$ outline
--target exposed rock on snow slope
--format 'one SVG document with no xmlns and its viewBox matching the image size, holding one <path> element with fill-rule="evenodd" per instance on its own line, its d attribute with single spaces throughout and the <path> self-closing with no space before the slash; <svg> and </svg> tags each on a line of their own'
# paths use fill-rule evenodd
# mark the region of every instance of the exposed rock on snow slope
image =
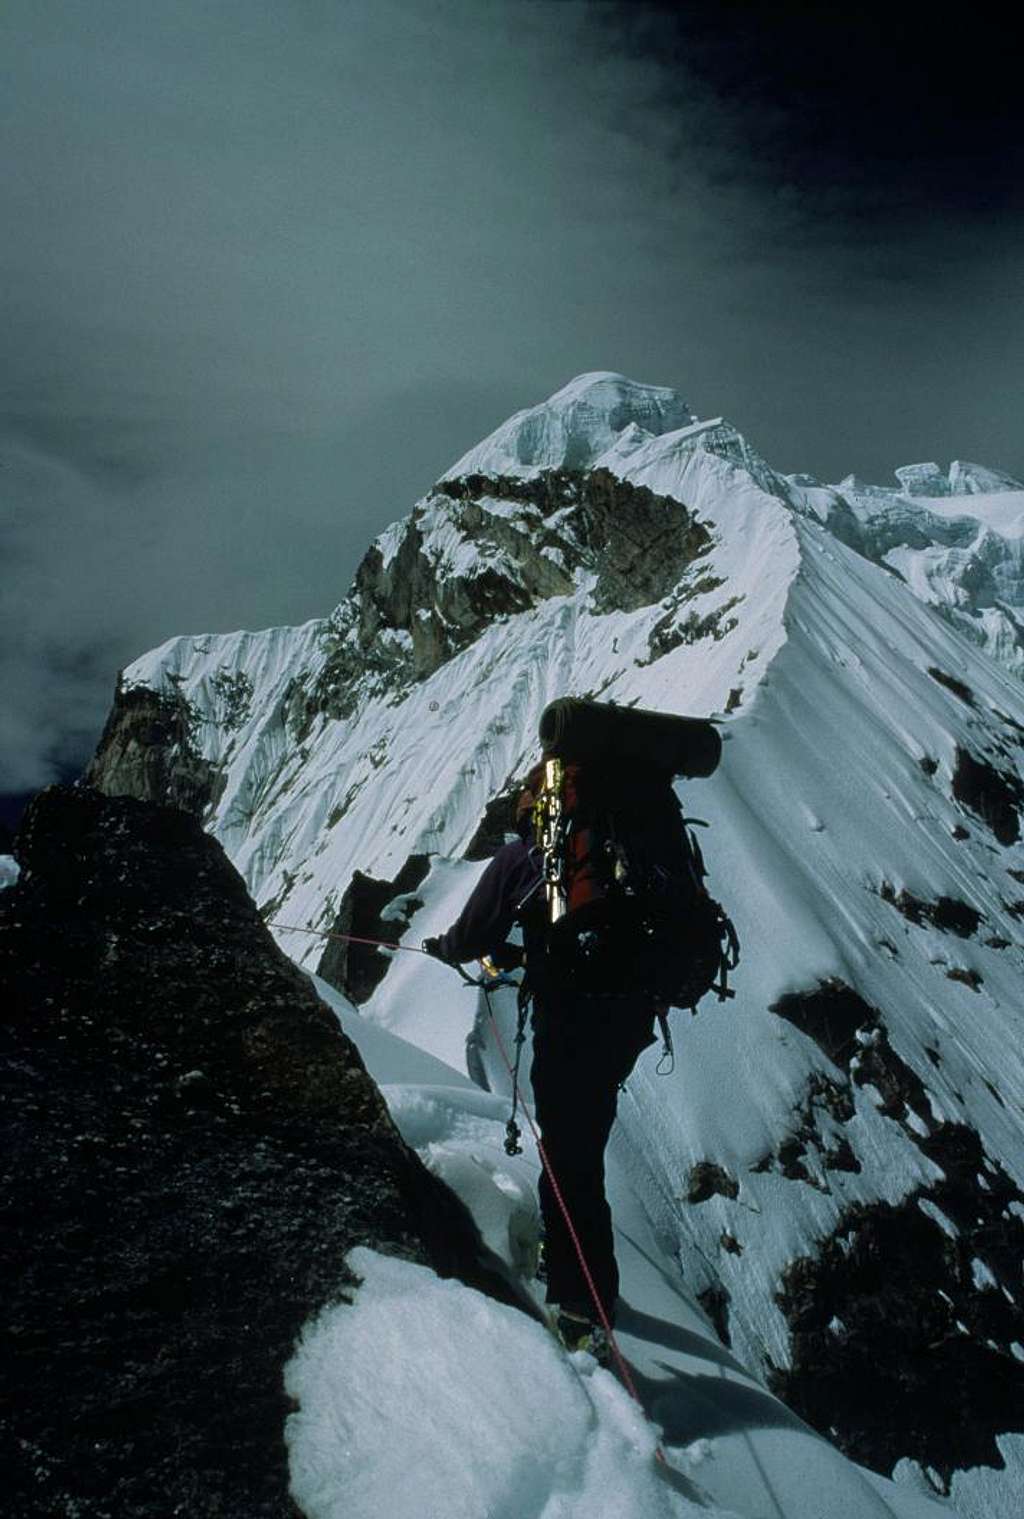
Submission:
<svg viewBox="0 0 1024 1519">
<path fill-rule="evenodd" d="M 155 690 L 141 685 L 120 690 L 100 740 L 103 788 L 110 794 L 157 801 L 201 816 L 209 810 L 224 788 L 223 770 L 203 757 L 195 740 L 200 714 L 180 689 L 180 683 L 170 679 Z M 244 672 L 233 678 L 226 671 L 214 688 L 220 693 L 231 680 L 233 691 L 251 685 Z M 91 765 L 84 778 L 90 780 Z"/>
<path fill-rule="evenodd" d="M 56 787 L 34 800 L 19 835 L 20 884 L 0 894 L 0 982 L 5 989 L 0 1065 L 3 1093 L 2 1252 L 6 1269 L 2 1405 L 5 1508 L 18 1516 L 285 1516 L 293 1513 L 282 1433 L 288 1407 L 282 1376 L 303 1321 L 355 1283 L 343 1260 L 353 1245 L 372 1245 L 440 1269 L 477 1275 L 477 1239 L 468 1217 L 404 1145 L 358 1055 L 302 974 L 278 951 L 221 848 L 182 812 Z"/>
<path fill-rule="evenodd" d="M 933 469 L 904 472 L 902 492 L 779 477 L 727 423 L 699 423 L 672 393 L 603 375 L 580 377 L 541 407 L 517 415 L 449 471 L 409 518 L 380 535 L 335 614 L 298 630 L 173 640 L 126 671 L 120 701 L 127 710 L 140 686 L 188 705 L 179 750 L 193 773 L 216 775 L 205 816 L 299 963 L 331 969 L 313 933 L 336 925 L 354 873 L 401 884 L 411 856 L 428 856 L 430 872 L 395 901 L 391 927 L 414 943 L 445 926 L 481 867 L 463 858 L 495 802 L 531 762 L 538 715 L 549 698 L 569 692 L 700 714 L 731 713 L 720 775 L 687 791 L 688 809 L 713 821 L 708 847 L 715 888 L 735 916 L 745 948 L 736 1002 L 678 1028 L 678 1070 L 666 1081 L 642 1064 L 624 1104 L 615 1150 L 661 1241 L 742 1357 L 856 1458 L 883 1471 L 912 1460 L 968 1514 L 1016 1513 L 1021 1491 L 1024 1355 L 1021 966 L 1024 699 L 1018 677 L 1022 494 L 976 467 L 953 469 L 940 495 Z M 365 1006 L 367 1017 L 460 1067 L 465 1019 L 445 970 L 400 953 L 357 968 L 367 986 L 390 964 Z M 115 715 L 93 777 L 115 790 L 130 747 Z M 161 775 L 161 765 L 132 750 L 131 773 Z M 691 1177 L 721 1173 L 731 1181 L 707 1196 Z M 914 1257 L 890 1252 L 890 1240 L 914 1240 Z M 1001 1487 L 985 1471 L 1011 1461 Z"/>
</svg>

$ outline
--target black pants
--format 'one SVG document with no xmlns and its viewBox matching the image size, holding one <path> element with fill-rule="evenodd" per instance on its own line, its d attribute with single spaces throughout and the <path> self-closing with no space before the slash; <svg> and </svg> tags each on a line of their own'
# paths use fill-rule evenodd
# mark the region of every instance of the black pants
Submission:
<svg viewBox="0 0 1024 1519">
<path fill-rule="evenodd" d="M 537 1116 L 546 1157 L 577 1234 L 590 1272 L 609 1319 L 613 1320 L 619 1282 L 614 1250 L 611 1214 L 604 1191 L 604 1153 L 616 1113 L 619 1086 L 630 1073 L 641 1051 L 653 1042 L 654 1013 L 650 1001 L 636 997 L 594 998 L 559 996 L 548 992 L 535 996 L 533 1024 L 534 1055 L 531 1076 Z M 593 1300 L 547 1171 L 542 1170 L 539 1192 L 544 1227 L 548 1301 L 594 1316 Z"/>
</svg>

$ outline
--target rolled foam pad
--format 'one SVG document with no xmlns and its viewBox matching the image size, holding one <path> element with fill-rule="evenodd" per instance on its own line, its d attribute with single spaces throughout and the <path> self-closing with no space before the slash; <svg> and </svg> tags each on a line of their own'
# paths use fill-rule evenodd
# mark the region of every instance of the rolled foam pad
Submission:
<svg viewBox="0 0 1024 1519">
<path fill-rule="evenodd" d="M 722 740 L 711 720 L 656 712 L 568 697 L 555 700 L 546 707 L 539 721 L 539 739 L 546 754 L 568 761 L 630 764 L 690 778 L 711 776 L 720 761 Z"/>
</svg>

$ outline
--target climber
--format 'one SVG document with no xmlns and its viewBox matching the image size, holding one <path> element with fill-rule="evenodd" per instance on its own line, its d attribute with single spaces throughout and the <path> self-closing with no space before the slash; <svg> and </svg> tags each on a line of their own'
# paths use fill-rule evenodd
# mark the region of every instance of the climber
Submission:
<svg viewBox="0 0 1024 1519">
<path fill-rule="evenodd" d="M 721 756 L 721 739 L 712 721 L 565 696 L 549 703 L 539 719 L 538 736 L 545 756 L 529 775 L 516 803 L 516 839 L 497 851 L 452 928 L 422 948 L 455 965 L 488 955 L 500 970 L 522 960 L 533 1005 L 532 1087 L 545 1161 L 540 1182 L 548 1301 L 558 1305 L 557 1327 L 566 1345 L 606 1349 L 619 1287 L 610 1211 L 604 1189 L 604 1153 L 616 1114 L 618 1090 L 661 1024 L 667 1058 L 673 1051 L 666 1015 L 670 1006 L 695 1009 L 712 989 L 721 1002 L 733 997 L 727 978 L 739 961 L 739 940 L 727 913 L 706 889 L 704 858 L 690 825 L 708 826 L 684 816 L 672 780 L 712 775 Z M 516 922 L 523 928 L 522 951 L 506 943 Z"/>
<path fill-rule="evenodd" d="M 572 990 L 553 977 L 544 948 L 545 923 L 541 854 L 532 844 L 534 810 L 543 778 L 543 765 L 533 769 L 517 802 L 516 840 L 504 845 L 492 859 L 453 926 L 438 938 L 424 940 L 424 950 L 454 965 L 489 956 L 500 968 L 512 968 L 525 957 L 532 996 L 533 1059 L 531 1077 L 536 1115 L 547 1160 L 561 1193 L 609 1323 L 613 1324 L 619 1285 L 610 1211 L 604 1189 L 604 1152 L 616 1114 L 618 1092 L 644 1048 L 655 1042 L 653 1027 L 658 1008 L 650 995 L 634 992 L 598 998 Z M 543 1227 L 547 1301 L 555 1306 L 556 1329 L 568 1349 L 586 1348 L 604 1360 L 607 1339 L 547 1172 L 542 1170 L 539 1191 Z M 522 924 L 524 949 L 506 943 L 515 923 Z"/>
</svg>

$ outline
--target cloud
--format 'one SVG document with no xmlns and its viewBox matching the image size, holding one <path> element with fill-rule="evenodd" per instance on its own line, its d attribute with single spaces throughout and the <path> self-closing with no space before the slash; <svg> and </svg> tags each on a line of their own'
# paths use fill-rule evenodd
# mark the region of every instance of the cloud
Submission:
<svg viewBox="0 0 1024 1519">
<path fill-rule="evenodd" d="M 703 415 L 724 410 L 780 468 L 887 476 L 896 462 L 957 454 L 1021 472 L 1012 353 L 1008 347 L 1018 227 L 911 238 L 850 225 L 819 181 L 780 193 L 760 168 L 758 128 L 769 120 L 767 90 L 753 85 L 747 102 L 684 69 L 666 94 L 666 47 L 591 24 L 591 5 L 520 0 L 243 0 L 97 0 L 72 8 L 9 0 L 0 16 L 7 164 L 0 259 L 0 307 L 6 338 L 0 402 L 0 666 L 4 696 L 0 748 L 8 789 L 34 786 L 86 758 L 103 721 L 117 668 L 174 633 L 264 626 L 326 614 L 343 594 L 372 535 L 409 508 L 456 457 L 502 420 L 587 369 L 612 369 L 680 388 Z"/>
<path fill-rule="evenodd" d="M 107 633 L 82 639 L 82 601 L 76 605 L 70 587 L 53 575 L 36 549 L 40 539 L 48 539 L 81 564 L 90 597 L 96 586 L 88 568 L 92 538 L 103 524 L 102 496 L 74 469 L 25 445 L 9 444 L 2 449 L 0 555 L 3 564 L 0 603 L 0 790 L 23 792 L 55 780 L 94 727 Z"/>
<path fill-rule="evenodd" d="M 111 699 L 116 672 L 147 649 L 176 634 L 297 623 L 329 612 L 342 597 L 373 535 L 402 514 L 453 458 L 491 426 L 506 404 L 484 388 L 449 382 L 441 387 L 412 387 L 350 411 L 344 425 L 316 434 L 170 420 L 159 428 L 104 415 L 8 419 L 0 446 L 0 793 L 30 791 L 79 770 L 94 746 Z"/>
</svg>

